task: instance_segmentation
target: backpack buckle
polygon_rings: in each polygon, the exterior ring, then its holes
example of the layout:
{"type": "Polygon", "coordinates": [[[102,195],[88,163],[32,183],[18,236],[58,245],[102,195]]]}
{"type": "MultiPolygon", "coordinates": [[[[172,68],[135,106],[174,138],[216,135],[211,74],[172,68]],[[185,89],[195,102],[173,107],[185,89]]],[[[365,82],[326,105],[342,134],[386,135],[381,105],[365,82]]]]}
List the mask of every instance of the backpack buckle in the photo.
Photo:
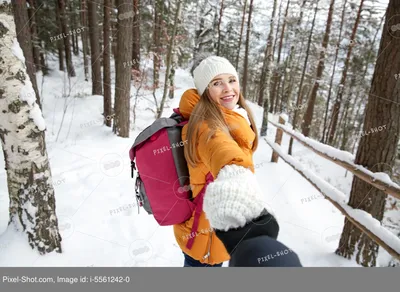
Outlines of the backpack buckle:
{"type": "Polygon", "coordinates": [[[140,177],[139,173],[138,173],[135,184],[135,191],[136,195],[135,195],[137,203],[138,209],[138,214],[140,214],[140,207],[144,206],[143,205],[143,201],[140,196],[139,194],[140,184],[140,177]]]}
{"type": "Polygon", "coordinates": [[[134,170],[136,170],[135,164],[133,160],[131,160],[131,178],[134,178],[134,170]]]}

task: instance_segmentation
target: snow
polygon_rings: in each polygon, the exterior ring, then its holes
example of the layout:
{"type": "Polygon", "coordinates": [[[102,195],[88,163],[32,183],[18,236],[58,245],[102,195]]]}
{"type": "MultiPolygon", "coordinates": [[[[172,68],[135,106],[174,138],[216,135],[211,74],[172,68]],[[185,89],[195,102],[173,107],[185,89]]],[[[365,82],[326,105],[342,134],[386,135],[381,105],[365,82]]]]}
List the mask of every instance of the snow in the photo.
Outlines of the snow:
{"type": "MultiPolygon", "coordinates": [[[[24,85],[21,90],[20,95],[21,100],[26,101],[32,108],[30,111],[30,117],[38,128],[41,131],[45,130],[46,126],[46,124],[39,107],[36,103],[36,96],[32,86],[32,83],[28,80],[26,80],[24,85]]],[[[29,78],[28,75],[27,78],[29,78]]]]}
{"type": "Polygon", "coordinates": [[[21,48],[17,40],[17,38],[14,38],[12,49],[13,54],[24,64],[25,64],[25,59],[21,48]]]}
{"type": "MultiPolygon", "coordinates": [[[[171,226],[162,227],[141,208],[139,215],[134,195],[134,180],[130,176],[129,150],[137,135],[154,120],[154,107],[152,92],[146,92],[138,101],[136,123],[131,125],[130,138],[121,138],[114,135],[110,129],[99,122],[103,108],[103,96],[91,96],[91,83],[84,80],[82,60],[73,58],[77,76],[71,87],[64,83],[64,73],[58,71],[58,60],[50,57],[49,64],[52,69],[49,76],[45,76],[43,88],[43,116],[46,123],[46,142],[56,199],[56,209],[60,232],[62,236],[62,253],[53,253],[42,256],[31,249],[26,238],[11,227],[7,228],[9,202],[3,152],[0,150],[0,266],[83,266],[87,267],[110,266],[183,266],[183,255],[175,240],[171,226]],[[64,97],[61,91],[65,86],[70,94],[64,97]]],[[[261,138],[259,146],[253,157],[258,181],[265,192],[264,198],[277,213],[281,230],[278,239],[298,254],[304,267],[359,266],[354,259],[348,260],[335,254],[344,222],[344,216],[298,173],[281,159],[276,163],[270,163],[272,150],[261,138]]],[[[342,203],[347,200],[351,185],[352,175],[333,163],[321,158],[294,140],[293,156],[302,163],[303,168],[311,179],[319,180],[322,188],[335,200],[342,203]]],[[[178,106],[180,97],[185,89],[192,88],[193,84],[189,71],[177,69],[175,99],[167,101],[163,116],[169,116],[173,108],[178,106]]],[[[259,106],[248,102],[260,130],[263,112],[259,106]]],[[[387,265],[391,256],[381,248],[378,260],[379,267],[387,265]]],[[[325,148],[331,154],[351,161],[354,156],[325,148]]],[[[276,128],[270,125],[267,139],[274,140],[276,128]]],[[[286,148],[289,143],[288,135],[283,135],[282,148],[286,148]]],[[[371,218],[351,213],[360,220],[371,222],[371,218]]],[[[380,234],[381,229],[371,223],[374,233],[380,234]]],[[[381,232],[386,241],[392,240],[388,234],[381,232]]],[[[155,94],[161,101],[162,87],[155,94]]],[[[38,86],[42,84],[42,76],[38,76],[38,86]]],[[[131,97],[136,95],[133,87],[131,97]]],[[[164,80],[162,72],[159,80],[164,80]]],[[[116,89],[113,82],[112,90],[116,89]]]]}

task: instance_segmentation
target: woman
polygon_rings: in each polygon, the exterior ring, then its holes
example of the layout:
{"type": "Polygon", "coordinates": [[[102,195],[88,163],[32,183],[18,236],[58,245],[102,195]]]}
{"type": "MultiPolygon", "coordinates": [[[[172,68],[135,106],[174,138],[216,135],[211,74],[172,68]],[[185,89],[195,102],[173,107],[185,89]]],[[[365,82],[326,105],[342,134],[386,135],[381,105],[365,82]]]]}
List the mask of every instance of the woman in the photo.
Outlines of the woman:
{"type": "MultiPolygon", "coordinates": [[[[177,241],[184,254],[185,259],[184,266],[202,266],[221,267],[224,261],[228,261],[238,245],[242,246],[243,241],[259,236],[268,236],[273,239],[277,238],[279,227],[273,215],[272,209],[264,202],[255,176],[252,156],[257,147],[258,137],[254,119],[240,91],[239,80],[236,70],[226,58],[212,56],[203,60],[193,71],[194,81],[197,90],[192,89],[185,92],[182,97],[179,106],[181,113],[190,122],[182,128],[182,140],[187,142],[184,147],[185,157],[188,163],[192,192],[194,197],[198,195],[206,183],[207,174],[211,174],[214,179],[206,188],[203,204],[203,211],[200,216],[199,223],[192,248],[187,248],[187,243],[190,238],[194,217],[181,224],[174,225],[174,233],[177,241]]],[[[250,245],[254,249],[254,242],[250,245]]]]}

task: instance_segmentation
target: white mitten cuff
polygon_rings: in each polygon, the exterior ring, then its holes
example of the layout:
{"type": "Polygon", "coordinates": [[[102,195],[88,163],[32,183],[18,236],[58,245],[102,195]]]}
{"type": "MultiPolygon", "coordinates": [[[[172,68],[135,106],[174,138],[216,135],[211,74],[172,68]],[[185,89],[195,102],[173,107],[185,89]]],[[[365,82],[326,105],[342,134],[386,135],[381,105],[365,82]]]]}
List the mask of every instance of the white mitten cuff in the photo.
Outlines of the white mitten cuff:
{"type": "Polygon", "coordinates": [[[203,204],[203,209],[210,224],[214,229],[226,231],[233,228],[241,228],[255,218],[259,217],[264,208],[275,217],[274,213],[271,207],[263,200],[263,196],[255,175],[252,171],[244,167],[236,165],[226,165],[220,171],[216,179],[206,187],[203,204]]]}

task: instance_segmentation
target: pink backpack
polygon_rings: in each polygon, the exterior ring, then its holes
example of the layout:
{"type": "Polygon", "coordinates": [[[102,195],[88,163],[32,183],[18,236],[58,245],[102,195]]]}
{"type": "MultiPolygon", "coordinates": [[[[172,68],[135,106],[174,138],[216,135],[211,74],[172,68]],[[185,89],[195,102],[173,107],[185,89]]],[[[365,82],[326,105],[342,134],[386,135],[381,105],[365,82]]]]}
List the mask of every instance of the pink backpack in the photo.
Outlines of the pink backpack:
{"type": "MultiPolygon", "coordinates": [[[[188,121],[183,118],[178,109],[174,109],[174,113],[168,118],[161,118],[156,120],[139,134],[129,152],[131,163],[131,176],[134,177],[134,170],[137,170],[137,174],[135,186],[136,199],[138,207],[143,207],[148,214],[152,214],[160,226],[168,226],[182,223],[190,219],[195,210],[194,222],[191,234],[195,235],[197,231],[199,218],[202,211],[203,198],[206,186],[214,179],[210,172],[206,178],[206,185],[197,196],[193,199],[190,185],[189,174],[186,160],[184,156],[184,146],[187,141],[182,141],[181,134],[182,128],[188,121]]],[[[191,249],[195,236],[191,236],[188,242],[187,247],[191,249]]]]}

